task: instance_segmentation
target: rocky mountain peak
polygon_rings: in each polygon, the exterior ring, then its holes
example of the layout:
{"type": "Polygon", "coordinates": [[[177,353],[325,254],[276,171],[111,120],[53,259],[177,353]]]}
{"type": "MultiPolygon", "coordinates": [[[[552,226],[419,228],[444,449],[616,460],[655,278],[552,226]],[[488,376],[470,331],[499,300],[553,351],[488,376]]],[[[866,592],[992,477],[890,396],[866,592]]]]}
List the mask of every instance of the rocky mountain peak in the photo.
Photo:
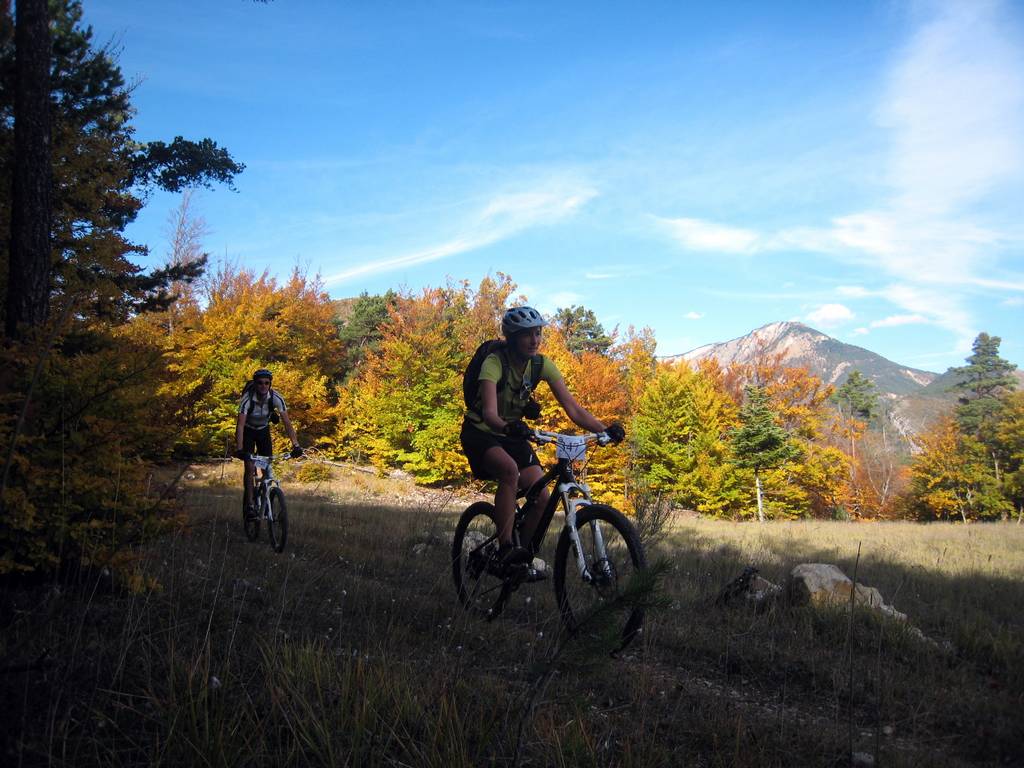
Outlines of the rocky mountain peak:
{"type": "Polygon", "coordinates": [[[903,395],[918,391],[936,378],[938,374],[902,366],[866,349],[839,341],[815,329],[797,321],[780,321],[764,325],[743,336],[729,341],[705,345],[670,359],[684,359],[691,362],[713,357],[723,367],[753,363],[758,358],[780,355],[784,365],[807,368],[826,383],[841,385],[852,370],[858,370],[874,382],[880,394],[903,395]]]}

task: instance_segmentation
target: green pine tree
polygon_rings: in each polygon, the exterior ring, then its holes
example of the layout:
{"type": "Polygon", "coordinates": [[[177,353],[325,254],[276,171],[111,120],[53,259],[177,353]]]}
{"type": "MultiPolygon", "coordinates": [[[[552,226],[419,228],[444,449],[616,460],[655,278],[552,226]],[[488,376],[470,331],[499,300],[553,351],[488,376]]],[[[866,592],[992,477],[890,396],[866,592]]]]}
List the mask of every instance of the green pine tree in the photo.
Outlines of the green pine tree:
{"type": "Polygon", "coordinates": [[[966,360],[967,365],[950,369],[957,381],[950,389],[958,393],[958,405],[956,409],[956,419],[962,433],[975,439],[987,449],[997,484],[1002,484],[1002,468],[1008,457],[1003,452],[994,436],[1005,407],[1005,397],[1016,388],[1016,381],[1012,373],[1017,367],[999,356],[1000,337],[981,332],[972,344],[972,353],[966,360]]]}
{"type": "Polygon", "coordinates": [[[797,460],[801,455],[801,449],[791,441],[788,433],[777,424],[764,387],[746,386],[745,391],[745,402],[740,411],[741,427],[732,432],[732,446],[735,457],[734,461],[739,467],[752,470],[754,474],[759,522],[764,522],[763,493],[761,481],[761,472],[779,467],[788,462],[797,460]]]}
{"type": "Polygon", "coordinates": [[[567,347],[573,354],[578,355],[585,351],[606,354],[615,340],[608,335],[592,310],[576,305],[569,308],[558,308],[552,323],[562,331],[565,338],[567,347]]]}
{"type": "Polygon", "coordinates": [[[877,414],[878,400],[877,390],[873,381],[863,375],[857,370],[853,370],[843,385],[838,388],[832,397],[833,401],[839,405],[841,413],[845,416],[849,416],[868,422],[877,414]]]}

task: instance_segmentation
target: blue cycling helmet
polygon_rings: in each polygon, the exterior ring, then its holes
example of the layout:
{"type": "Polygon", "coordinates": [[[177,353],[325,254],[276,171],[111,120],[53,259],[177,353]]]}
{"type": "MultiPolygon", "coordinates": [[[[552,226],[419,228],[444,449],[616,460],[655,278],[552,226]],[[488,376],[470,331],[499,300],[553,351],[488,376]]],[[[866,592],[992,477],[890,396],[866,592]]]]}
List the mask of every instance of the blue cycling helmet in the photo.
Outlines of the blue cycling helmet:
{"type": "Polygon", "coordinates": [[[506,337],[510,337],[518,332],[534,328],[543,327],[548,325],[538,311],[528,306],[512,307],[504,313],[501,323],[502,334],[506,337]]]}
{"type": "Polygon", "coordinates": [[[260,368],[253,373],[252,378],[254,381],[258,379],[264,378],[272,380],[273,376],[272,372],[268,369],[264,368],[260,368]]]}

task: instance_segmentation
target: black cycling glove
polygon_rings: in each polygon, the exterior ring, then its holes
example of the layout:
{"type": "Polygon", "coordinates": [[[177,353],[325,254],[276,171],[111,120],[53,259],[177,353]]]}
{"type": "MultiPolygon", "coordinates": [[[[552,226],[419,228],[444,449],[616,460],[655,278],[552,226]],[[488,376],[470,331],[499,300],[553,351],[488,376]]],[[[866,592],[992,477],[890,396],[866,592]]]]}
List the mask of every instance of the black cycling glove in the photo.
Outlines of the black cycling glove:
{"type": "Polygon", "coordinates": [[[622,442],[625,437],[625,428],[618,422],[613,422],[604,430],[613,443],[617,444],[622,442]]]}
{"type": "Polygon", "coordinates": [[[523,408],[523,417],[527,419],[534,420],[540,418],[542,412],[541,407],[532,397],[525,405],[523,408]]]}
{"type": "Polygon", "coordinates": [[[297,445],[292,448],[291,453],[291,458],[299,458],[303,456],[304,450],[300,445],[297,445]]]}
{"type": "Polygon", "coordinates": [[[243,460],[249,459],[249,453],[243,449],[239,449],[234,452],[234,457],[243,460]]]}
{"type": "Polygon", "coordinates": [[[533,435],[533,430],[522,421],[512,421],[505,424],[504,431],[505,435],[514,438],[519,438],[524,439],[533,435]]]}

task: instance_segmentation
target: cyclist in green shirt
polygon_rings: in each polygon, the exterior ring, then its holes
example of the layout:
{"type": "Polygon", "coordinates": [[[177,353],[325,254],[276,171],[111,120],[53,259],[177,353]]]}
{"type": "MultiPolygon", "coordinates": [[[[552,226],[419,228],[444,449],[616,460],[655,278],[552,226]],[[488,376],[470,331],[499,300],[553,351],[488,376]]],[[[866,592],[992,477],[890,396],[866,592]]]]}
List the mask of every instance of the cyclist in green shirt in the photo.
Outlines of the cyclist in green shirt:
{"type": "MultiPolygon", "coordinates": [[[[533,431],[521,420],[537,383],[529,380],[533,357],[538,355],[545,321],[534,308],[523,306],[506,310],[500,327],[507,343],[503,350],[489,354],[480,369],[478,398],[473,408],[468,409],[461,432],[461,443],[475,477],[482,479],[496,479],[498,483],[494,504],[500,546],[499,561],[506,565],[530,561],[532,553],[511,543],[517,490],[531,487],[543,474],[537,456],[527,438],[533,431]],[[502,391],[497,391],[504,365],[508,366],[502,391]]],[[[607,432],[614,442],[622,441],[626,433],[618,422],[607,426],[579,404],[569,391],[560,372],[550,358],[544,356],[538,380],[546,382],[568,417],[581,428],[595,432],[607,432]]],[[[525,518],[521,534],[521,541],[530,541],[544,509],[548,495],[546,489],[525,518]]]]}

